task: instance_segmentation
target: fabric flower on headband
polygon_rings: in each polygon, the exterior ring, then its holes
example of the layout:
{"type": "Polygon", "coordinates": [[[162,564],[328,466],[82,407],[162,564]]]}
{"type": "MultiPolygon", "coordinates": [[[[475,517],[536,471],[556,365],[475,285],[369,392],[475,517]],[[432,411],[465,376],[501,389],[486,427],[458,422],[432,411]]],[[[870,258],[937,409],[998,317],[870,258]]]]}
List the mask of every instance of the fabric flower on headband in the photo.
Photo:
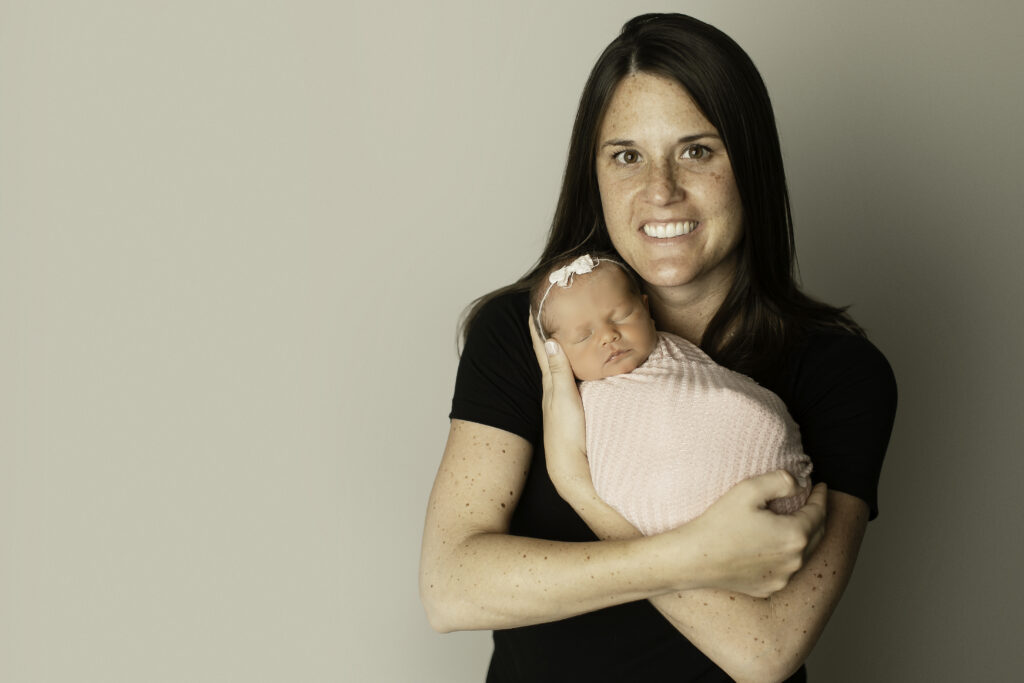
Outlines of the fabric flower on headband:
{"type": "Polygon", "coordinates": [[[600,260],[596,259],[589,255],[583,255],[578,258],[569,264],[552,272],[549,276],[549,282],[554,285],[564,288],[571,286],[574,275],[590,273],[599,264],[600,260]]]}

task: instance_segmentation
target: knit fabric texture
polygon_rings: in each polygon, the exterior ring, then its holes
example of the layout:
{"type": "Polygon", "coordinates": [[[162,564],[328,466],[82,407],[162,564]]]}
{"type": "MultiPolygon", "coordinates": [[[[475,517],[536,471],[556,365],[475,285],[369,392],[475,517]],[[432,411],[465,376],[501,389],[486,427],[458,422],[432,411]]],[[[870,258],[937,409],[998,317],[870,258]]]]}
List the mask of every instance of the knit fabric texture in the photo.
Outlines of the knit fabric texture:
{"type": "Polygon", "coordinates": [[[748,377],[716,364],[696,346],[678,336],[661,332],[657,346],[647,360],[633,372],[579,384],[586,417],[588,459],[597,494],[647,536],[674,528],[700,515],[725,492],[743,479],[782,468],[794,475],[801,489],[797,496],[771,501],[769,508],[784,515],[802,507],[810,493],[811,460],[803,453],[798,428],[780,398],[748,377]]]}

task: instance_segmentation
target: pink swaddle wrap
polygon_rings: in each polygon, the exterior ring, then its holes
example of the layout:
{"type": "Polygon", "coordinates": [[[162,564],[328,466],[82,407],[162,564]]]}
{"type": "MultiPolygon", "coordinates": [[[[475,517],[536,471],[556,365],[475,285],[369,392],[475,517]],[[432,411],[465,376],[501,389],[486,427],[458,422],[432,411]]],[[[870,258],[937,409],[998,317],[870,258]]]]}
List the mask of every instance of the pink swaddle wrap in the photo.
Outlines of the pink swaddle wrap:
{"type": "Polygon", "coordinates": [[[586,417],[588,459],[597,494],[644,534],[653,535],[680,525],[696,517],[736,483],[758,474],[783,468],[793,474],[801,488],[799,495],[770,502],[773,511],[788,514],[803,505],[809,493],[811,462],[803,452],[798,429],[781,399],[749,378],[718,365],[694,345],[675,335],[660,332],[658,344],[647,360],[633,372],[579,384],[586,417]]]}

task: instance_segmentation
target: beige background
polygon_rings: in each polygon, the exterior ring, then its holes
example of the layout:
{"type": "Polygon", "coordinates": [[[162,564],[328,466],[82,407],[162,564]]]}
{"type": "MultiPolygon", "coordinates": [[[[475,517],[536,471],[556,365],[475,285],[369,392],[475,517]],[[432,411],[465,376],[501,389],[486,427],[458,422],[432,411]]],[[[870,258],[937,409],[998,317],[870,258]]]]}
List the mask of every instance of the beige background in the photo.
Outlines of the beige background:
{"type": "Polygon", "coordinates": [[[591,62],[629,16],[654,9],[687,10],[733,34],[760,66],[776,104],[796,215],[806,289],[835,303],[848,303],[890,359],[900,382],[902,404],[881,487],[881,516],[870,528],[853,583],[810,662],[816,681],[1012,680],[1022,665],[1022,385],[1022,215],[1023,13],[1020,2],[593,2],[446,3],[199,0],[168,2],[0,1],[0,680],[12,683],[182,681],[481,681],[489,649],[488,633],[436,635],[428,628],[415,592],[419,537],[428,489],[441,452],[455,367],[454,325],[471,298],[518,277],[538,254],[556,194],[576,101],[591,62]]]}

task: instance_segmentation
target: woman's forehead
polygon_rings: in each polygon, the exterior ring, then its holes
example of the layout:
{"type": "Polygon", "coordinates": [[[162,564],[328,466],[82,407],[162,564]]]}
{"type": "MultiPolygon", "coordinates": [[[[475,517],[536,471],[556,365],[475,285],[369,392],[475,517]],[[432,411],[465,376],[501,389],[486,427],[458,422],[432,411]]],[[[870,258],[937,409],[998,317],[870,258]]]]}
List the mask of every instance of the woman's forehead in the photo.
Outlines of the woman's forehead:
{"type": "Polygon", "coordinates": [[[651,134],[663,128],[666,135],[676,135],[682,130],[692,133],[704,132],[716,133],[714,128],[683,86],[674,80],[660,75],[639,72],[625,76],[613,92],[599,130],[599,144],[603,144],[610,139],[622,137],[627,139],[640,133],[651,134]]]}

